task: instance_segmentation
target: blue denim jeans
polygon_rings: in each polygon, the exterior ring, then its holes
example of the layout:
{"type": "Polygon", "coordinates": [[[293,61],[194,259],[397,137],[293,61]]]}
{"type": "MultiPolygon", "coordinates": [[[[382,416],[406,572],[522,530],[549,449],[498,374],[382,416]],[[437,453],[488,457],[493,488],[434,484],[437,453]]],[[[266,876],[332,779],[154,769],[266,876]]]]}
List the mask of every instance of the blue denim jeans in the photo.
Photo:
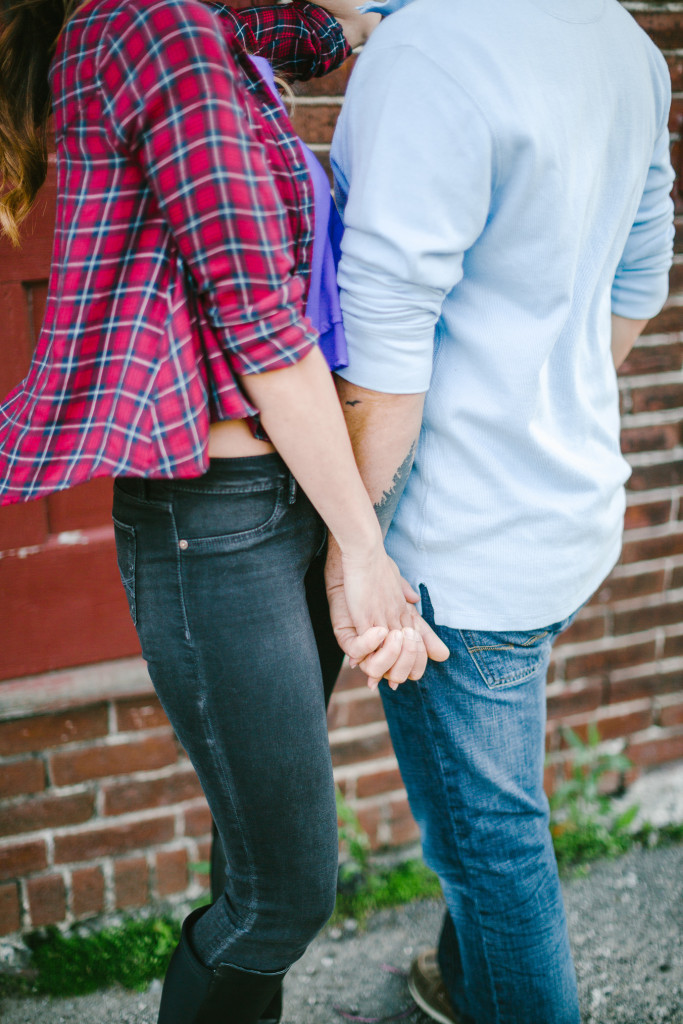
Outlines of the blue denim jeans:
{"type": "Polygon", "coordinates": [[[212,460],[208,474],[198,479],[165,481],[118,478],[115,488],[114,519],[119,567],[150,675],[162,704],[201,781],[228,860],[224,893],[195,924],[191,939],[199,957],[209,968],[224,963],[262,973],[286,970],[302,953],[333,910],[337,875],[337,817],[326,721],[326,700],[341,663],[341,654],[332,634],[323,582],[324,526],[277,454],[246,458],[212,460]]]}
{"type": "Polygon", "coordinates": [[[381,688],[386,715],[413,813],[421,831],[425,859],[440,878],[447,908],[438,950],[441,971],[453,1003],[465,1024],[579,1024],[578,998],[562,897],[548,823],[548,804],[543,789],[546,672],[553,641],[570,620],[525,633],[490,633],[453,629],[434,624],[434,613],[426,588],[421,587],[423,615],[450,649],[450,657],[443,665],[431,662],[421,682],[403,684],[393,693],[384,682],[381,688]]]}

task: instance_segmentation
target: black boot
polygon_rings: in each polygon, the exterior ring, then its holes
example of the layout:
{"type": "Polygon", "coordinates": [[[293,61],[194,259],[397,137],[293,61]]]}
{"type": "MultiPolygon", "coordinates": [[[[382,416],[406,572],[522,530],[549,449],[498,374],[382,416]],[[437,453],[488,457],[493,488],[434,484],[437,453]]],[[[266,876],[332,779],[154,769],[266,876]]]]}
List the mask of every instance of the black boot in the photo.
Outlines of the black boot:
{"type": "Polygon", "coordinates": [[[212,970],[204,966],[193,951],[189,937],[191,925],[208,909],[204,907],[192,912],[184,921],[180,940],[169,965],[163,987],[158,1024],[258,1024],[261,1014],[281,990],[283,972],[276,974],[262,974],[224,965],[212,970]]]}
{"type": "MultiPolygon", "coordinates": [[[[223,896],[226,881],[227,863],[221,839],[215,824],[213,822],[210,864],[211,898],[213,903],[223,896]]],[[[261,1024],[279,1024],[282,1014],[282,1004],[283,1000],[282,989],[279,988],[266,1008],[258,1019],[261,1024]]]]}

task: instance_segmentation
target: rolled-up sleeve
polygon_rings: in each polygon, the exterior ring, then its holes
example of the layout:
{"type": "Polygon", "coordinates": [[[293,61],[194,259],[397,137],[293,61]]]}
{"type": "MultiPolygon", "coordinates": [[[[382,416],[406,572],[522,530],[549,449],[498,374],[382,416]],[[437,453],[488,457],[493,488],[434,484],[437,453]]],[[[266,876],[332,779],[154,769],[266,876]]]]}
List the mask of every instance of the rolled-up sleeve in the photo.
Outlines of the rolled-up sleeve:
{"type": "Polygon", "coordinates": [[[99,71],[113,129],[122,145],[133,151],[188,270],[216,336],[237,373],[253,373],[289,365],[305,355],[316,342],[317,335],[303,314],[303,281],[295,275],[295,249],[290,222],[247,108],[244,77],[210,8],[171,0],[164,4],[122,8],[119,19],[112,21],[99,71]]]}
{"type": "MultiPolygon", "coordinates": [[[[671,191],[674,180],[674,172],[671,165],[669,132],[665,123],[656,141],[643,195],[616,274],[612,290],[612,311],[619,316],[632,319],[649,319],[657,314],[663,306],[668,294],[668,274],[672,263],[674,230],[671,191]]],[[[668,115],[668,102],[664,113],[668,115]]]]}
{"type": "Polygon", "coordinates": [[[487,122],[466,92],[425,54],[407,45],[364,54],[354,73],[333,144],[332,159],[338,199],[345,227],[339,276],[344,323],[349,350],[349,368],[338,373],[355,384],[385,393],[414,393],[427,390],[431,376],[435,330],[444,299],[462,278],[464,255],[483,231],[490,208],[493,167],[493,138],[487,122]]]}

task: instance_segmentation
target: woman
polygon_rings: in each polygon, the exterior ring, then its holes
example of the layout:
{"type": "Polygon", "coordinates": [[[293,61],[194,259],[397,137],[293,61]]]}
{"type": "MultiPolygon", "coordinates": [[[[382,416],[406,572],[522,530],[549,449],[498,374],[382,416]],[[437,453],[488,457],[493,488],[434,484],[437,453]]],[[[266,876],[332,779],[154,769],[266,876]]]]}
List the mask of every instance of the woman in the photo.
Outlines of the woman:
{"type": "MultiPolygon", "coordinates": [[[[5,192],[0,207],[1,226],[13,240],[46,174],[45,127],[53,108],[58,166],[58,203],[53,262],[44,324],[29,375],[0,405],[0,503],[27,500],[102,474],[116,476],[114,515],[119,566],[145,658],[160,699],[202,782],[231,866],[222,898],[188,917],[164,985],[159,1021],[163,1024],[244,1024],[277,1015],[281,980],[332,911],[336,879],[336,813],[326,730],[322,662],[328,691],[339,664],[325,607],[321,561],[327,525],[341,551],[343,572],[338,635],[358,661],[380,646],[372,668],[395,681],[422,675],[426,645],[404,595],[398,574],[383,550],[380,529],[355,467],[331,378],[304,310],[311,261],[314,202],[309,171],[287,117],[244,50],[245,43],[300,78],[330,70],[349,52],[340,23],[309,3],[237,14],[189,0],[31,0],[4,7],[0,39],[0,170],[5,192]]],[[[349,4],[345,27],[357,43],[366,26],[349,4]]]]}

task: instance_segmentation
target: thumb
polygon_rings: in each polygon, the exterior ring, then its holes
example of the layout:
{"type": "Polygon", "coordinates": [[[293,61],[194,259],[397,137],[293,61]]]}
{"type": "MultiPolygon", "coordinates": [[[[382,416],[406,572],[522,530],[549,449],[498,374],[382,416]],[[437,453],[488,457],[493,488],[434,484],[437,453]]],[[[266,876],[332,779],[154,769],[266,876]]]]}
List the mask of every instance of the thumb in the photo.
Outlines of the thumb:
{"type": "Polygon", "coordinates": [[[353,627],[349,625],[335,629],[335,634],[338,644],[344,652],[356,665],[379,647],[387,636],[389,631],[386,627],[374,626],[359,635],[353,627]]]}

